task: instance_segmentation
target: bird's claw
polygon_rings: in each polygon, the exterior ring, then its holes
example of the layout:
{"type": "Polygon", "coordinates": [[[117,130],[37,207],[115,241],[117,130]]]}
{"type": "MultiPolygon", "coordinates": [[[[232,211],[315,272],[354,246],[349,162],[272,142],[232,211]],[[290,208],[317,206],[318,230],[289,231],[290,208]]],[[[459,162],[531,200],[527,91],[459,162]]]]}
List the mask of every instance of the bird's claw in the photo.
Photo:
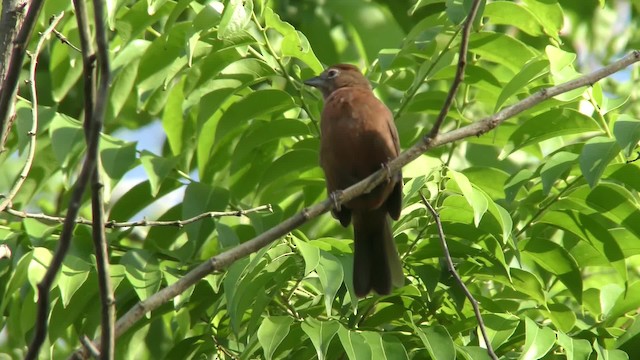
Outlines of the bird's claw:
{"type": "Polygon", "coordinates": [[[386,178],[388,182],[390,180],[392,175],[391,172],[391,171],[387,163],[382,163],[381,166],[386,172],[386,178]]]}
{"type": "Polygon", "coordinates": [[[334,209],[338,212],[342,211],[341,210],[341,205],[339,201],[339,197],[340,198],[342,194],[342,190],[337,190],[333,192],[329,194],[329,196],[333,203],[334,209]]]}

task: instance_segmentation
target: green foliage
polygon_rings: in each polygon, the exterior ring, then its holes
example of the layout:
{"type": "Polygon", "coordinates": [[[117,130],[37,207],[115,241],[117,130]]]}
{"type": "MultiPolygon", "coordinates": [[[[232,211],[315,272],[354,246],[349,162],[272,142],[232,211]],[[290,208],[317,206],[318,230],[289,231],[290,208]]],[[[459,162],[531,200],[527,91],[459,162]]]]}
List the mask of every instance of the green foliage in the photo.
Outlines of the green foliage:
{"type": "MultiPolygon", "coordinates": [[[[640,352],[640,276],[640,161],[632,163],[640,136],[636,67],[589,87],[562,94],[523,112],[488,134],[431,150],[404,169],[404,210],[393,228],[406,276],[405,285],[388,296],[356,299],[352,287],[352,234],[327,215],[317,218],[269,246],[206,278],[149,314],[115,341],[118,359],[262,358],[267,359],[488,359],[472,307],[441,260],[443,255],[434,221],[420,200],[419,191],[425,194],[440,214],[450,251],[462,279],[479,302],[489,340],[502,359],[627,359],[640,352]]],[[[256,212],[244,217],[207,218],[181,227],[117,228],[107,230],[118,317],[160,289],[174,283],[198,263],[242,243],[327,196],[318,162],[320,94],[301,83],[334,62],[351,62],[361,66],[383,100],[395,114],[402,147],[406,149],[429,130],[454,78],[460,41],[459,31],[469,9],[470,0],[190,1],[106,1],[113,75],[100,156],[109,220],[186,219],[205,212],[245,209],[271,203],[274,213],[256,212]],[[157,154],[119,136],[165,138],[157,154]],[[167,202],[166,194],[181,190],[180,202],[167,202]],[[131,174],[144,173],[146,178],[131,187],[131,174]],[[162,133],[148,131],[148,123],[161,124],[162,133]]],[[[442,131],[446,132],[468,125],[539,91],[587,73],[639,46],[638,7],[579,1],[529,0],[521,1],[484,1],[472,30],[466,76],[442,131]]],[[[14,209],[63,217],[85,150],[82,116],[81,58],[77,52],[53,39],[40,58],[36,77],[39,96],[37,150],[28,178],[12,204],[14,209]]],[[[12,248],[12,258],[0,260],[0,352],[21,359],[33,333],[38,285],[56,247],[61,225],[46,220],[23,219],[5,212],[0,215],[0,241],[12,248]]],[[[52,289],[50,325],[43,358],[64,358],[80,345],[78,338],[99,336],[100,318],[95,260],[89,227],[77,225],[70,252],[52,289]]],[[[15,125],[0,161],[0,189],[7,194],[25,161],[32,118],[30,93],[21,88],[15,125]]],[[[52,13],[66,11],[58,30],[76,45],[79,33],[69,1],[47,0],[29,49],[52,13]]],[[[90,200],[85,197],[80,214],[90,217],[90,200]]]]}

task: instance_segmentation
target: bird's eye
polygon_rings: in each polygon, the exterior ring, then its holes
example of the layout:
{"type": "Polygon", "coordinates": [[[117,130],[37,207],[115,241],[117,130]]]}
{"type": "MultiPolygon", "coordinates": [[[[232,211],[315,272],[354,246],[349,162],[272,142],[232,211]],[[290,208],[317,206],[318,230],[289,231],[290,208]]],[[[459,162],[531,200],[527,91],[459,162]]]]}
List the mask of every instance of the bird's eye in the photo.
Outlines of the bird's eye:
{"type": "Polygon", "coordinates": [[[337,77],[337,76],[339,73],[340,72],[336,69],[330,69],[327,73],[327,77],[330,79],[337,77]]]}

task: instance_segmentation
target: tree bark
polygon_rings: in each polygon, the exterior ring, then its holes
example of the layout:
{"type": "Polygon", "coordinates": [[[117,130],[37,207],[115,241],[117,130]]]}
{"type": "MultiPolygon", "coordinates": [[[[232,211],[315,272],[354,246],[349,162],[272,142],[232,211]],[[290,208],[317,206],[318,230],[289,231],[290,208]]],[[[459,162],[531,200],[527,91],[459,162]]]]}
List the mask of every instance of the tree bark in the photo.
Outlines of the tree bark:
{"type": "MultiPolygon", "coordinates": [[[[0,15],[0,81],[0,93],[3,93],[3,87],[7,85],[4,80],[6,77],[14,42],[19,29],[23,21],[25,8],[27,4],[25,0],[2,0],[2,12],[0,15]]],[[[4,129],[0,127],[0,152],[3,149],[10,126],[14,117],[14,105],[12,101],[9,105],[11,108],[8,114],[8,121],[3,125],[4,129]]],[[[16,88],[11,97],[15,99],[16,88]]]]}

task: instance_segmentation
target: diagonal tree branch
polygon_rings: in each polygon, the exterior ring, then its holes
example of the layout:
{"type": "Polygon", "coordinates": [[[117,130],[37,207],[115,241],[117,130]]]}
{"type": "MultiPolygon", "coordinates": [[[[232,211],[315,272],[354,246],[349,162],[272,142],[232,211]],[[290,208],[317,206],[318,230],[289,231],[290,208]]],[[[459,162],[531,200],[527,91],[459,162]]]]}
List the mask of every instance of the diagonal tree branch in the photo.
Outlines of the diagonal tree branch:
{"type": "Polygon", "coordinates": [[[469,13],[462,28],[462,34],[457,66],[455,76],[444,103],[438,116],[428,136],[431,138],[435,137],[439,133],[440,128],[450,109],[457,92],[464,78],[464,73],[467,62],[468,45],[471,28],[475,19],[480,4],[480,0],[474,0],[469,13]]]}
{"type": "Polygon", "coordinates": [[[455,268],[449,251],[441,221],[439,215],[420,190],[420,196],[423,202],[433,217],[436,224],[441,245],[449,271],[454,277],[462,289],[465,295],[471,304],[478,322],[478,326],[483,337],[487,350],[489,356],[494,360],[499,360],[495,353],[492,346],[480,311],[478,303],[468,289],[455,268]]]}
{"type": "MultiPolygon", "coordinates": [[[[562,84],[544,89],[514,104],[491,116],[484,118],[477,122],[432,138],[426,135],[421,140],[388,164],[387,168],[380,170],[363,180],[342,191],[336,198],[338,204],[344,203],[372,189],[389,177],[389,172],[394,173],[423,154],[427,150],[473,136],[479,136],[495,128],[508,119],[554,96],[579,88],[591,85],[600,80],[635,63],[640,61],[640,51],[636,50],[609,65],[593,72],[562,84]]],[[[285,220],[277,226],[234,248],[212,257],[192,270],[178,281],[135,305],[117,321],[115,334],[116,338],[129,329],[147,313],[156,309],[161,305],[178,295],[212,272],[223,269],[238,259],[248,255],[267,245],[313,218],[330,210],[335,202],[329,198],[319,203],[304,209],[299,213],[285,220]]],[[[84,350],[80,349],[71,357],[86,358],[84,350]]]]}

